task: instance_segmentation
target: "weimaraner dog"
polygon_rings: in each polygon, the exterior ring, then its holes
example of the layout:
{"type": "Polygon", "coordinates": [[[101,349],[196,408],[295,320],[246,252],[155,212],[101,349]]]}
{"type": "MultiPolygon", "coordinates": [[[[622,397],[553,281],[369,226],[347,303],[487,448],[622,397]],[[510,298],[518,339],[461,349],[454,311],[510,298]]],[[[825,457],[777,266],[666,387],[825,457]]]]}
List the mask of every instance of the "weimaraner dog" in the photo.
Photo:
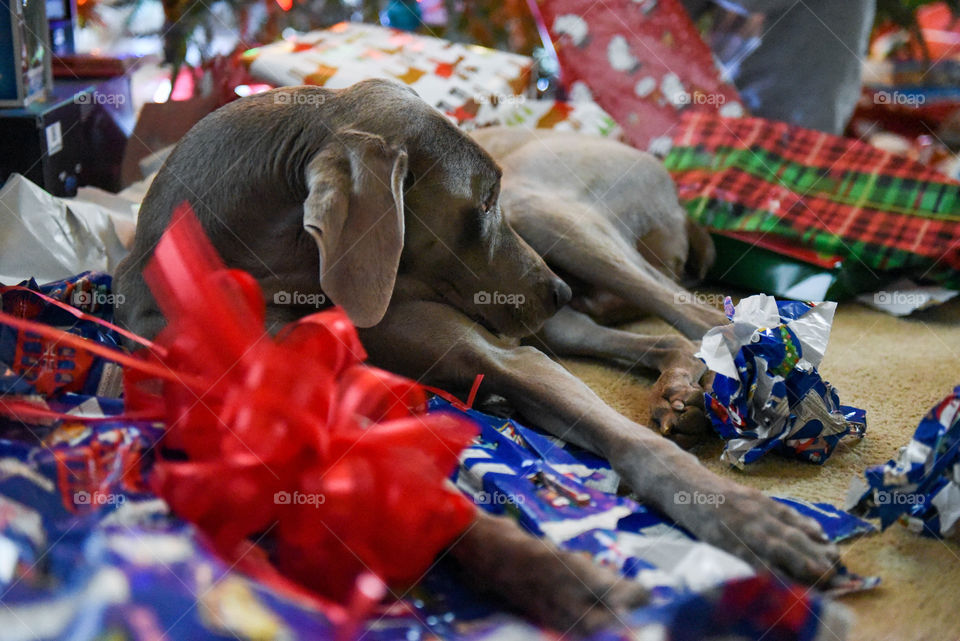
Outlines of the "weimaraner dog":
{"type": "MultiPolygon", "coordinates": [[[[666,173],[649,157],[614,143],[554,136],[540,143],[533,134],[477,133],[490,154],[404,86],[373,79],[336,91],[313,87],[283,88],[238,100],[203,119],[178,144],[155,179],[142,206],[132,254],[117,269],[118,320],[141,335],[154,336],[164,323],[141,272],[177,205],[188,200],[227,265],[248,271],[258,280],[268,301],[268,330],[315,311],[315,306],[290,304],[320,295],[342,307],[357,325],[372,363],[428,384],[455,390],[468,387],[478,373],[485,375],[482,391],[503,397],[528,422],[609,459],[628,487],[699,537],[755,564],[812,584],[833,576],[837,553],[816,524],[758,492],[714,475],[675,443],[617,413],[543,350],[517,340],[530,337],[555,353],[623,358],[662,370],[655,416],[667,432],[703,422],[698,381],[703,372],[687,339],[642,337],[598,327],[587,315],[568,306],[574,292],[548,265],[575,284],[578,308],[596,316],[623,306],[655,312],[693,339],[724,318],[711,308],[675,304],[673,280],[688,262],[688,230],[666,173]],[[701,503],[674,499],[679,492],[721,494],[724,500],[701,503]],[[491,156],[502,158],[505,174],[501,196],[501,169],[491,156]]],[[[568,554],[522,532],[512,521],[482,514],[448,553],[477,588],[496,594],[530,616],[558,629],[585,632],[617,622],[619,613],[645,600],[644,590],[579,556],[568,554]]],[[[701,241],[695,259],[710,259],[701,241]]]]}

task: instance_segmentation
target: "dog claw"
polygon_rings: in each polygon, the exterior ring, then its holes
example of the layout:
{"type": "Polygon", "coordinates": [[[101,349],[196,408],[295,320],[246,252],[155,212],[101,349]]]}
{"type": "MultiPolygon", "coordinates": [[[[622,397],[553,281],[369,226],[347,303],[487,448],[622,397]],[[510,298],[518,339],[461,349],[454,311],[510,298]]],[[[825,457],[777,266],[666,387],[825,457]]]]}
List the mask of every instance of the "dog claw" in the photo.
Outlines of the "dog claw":
{"type": "Polygon", "coordinates": [[[709,433],[709,421],[706,417],[703,390],[687,369],[678,367],[664,370],[652,390],[651,421],[662,435],[673,440],[686,449],[692,447],[704,439],[709,433]]]}

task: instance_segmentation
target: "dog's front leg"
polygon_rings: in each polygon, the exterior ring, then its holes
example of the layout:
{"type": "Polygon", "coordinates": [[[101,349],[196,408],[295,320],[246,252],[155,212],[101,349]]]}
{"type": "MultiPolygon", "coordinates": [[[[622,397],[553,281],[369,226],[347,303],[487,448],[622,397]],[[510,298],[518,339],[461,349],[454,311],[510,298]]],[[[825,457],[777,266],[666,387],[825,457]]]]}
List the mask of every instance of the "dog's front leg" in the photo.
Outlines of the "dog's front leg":
{"type": "Polygon", "coordinates": [[[632,367],[638,366],[657,370],[661,375],[651,389],[650,420],[662,433],[686,448],[692,447],[711,433],[710,422],[705,413],[704,387],[712,381],[712,375],[695,355],[696,347],[690,340],[678,335],[644,335],[600,325],[588,316],[567,306],[548,320],[531,342],[554,357],[569,356],[584,356],[614,361],[632,367]]]}
{"type": "Polygon", "coordinates": [[[374,363],[432,384],[463,388],[479,373],[485,374],[484,388],[507,398],[532,423],[562,438],[606,457],[630,487],[646,502],[660,509],[702,539],[738,555],[759,568],[779,571],[810,584],[832,576],[837,556],[835,547],[827,543],[819,525],[757,491],[713,474],[682,448],[614,411],[578,379],[535,347],[512,347],[444,303],[416,302],[391,306],[384,321],[375,328],[360,333],[374,363]]]}

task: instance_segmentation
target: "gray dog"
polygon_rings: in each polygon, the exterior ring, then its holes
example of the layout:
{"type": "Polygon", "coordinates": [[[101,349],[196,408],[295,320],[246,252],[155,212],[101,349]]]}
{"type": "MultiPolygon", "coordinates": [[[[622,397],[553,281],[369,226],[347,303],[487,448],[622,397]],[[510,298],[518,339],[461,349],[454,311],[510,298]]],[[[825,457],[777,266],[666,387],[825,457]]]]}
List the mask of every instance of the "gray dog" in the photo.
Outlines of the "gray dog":
{"type": "MultiPolygon", "coordinates": [[[[625,307],[657,312],[692,338],[724,319],[716,311],[693,305],[675,306],[677,287],[666,274],[679,275],[691,254],[708,261],[709,248],[689,238],[669,178],[650,158],[614,143],[552,136],[545,148],[522,132],[478,134],[488,152],[403,86],[377,79],[337,91],[308,87],[278,89],[236,101],[205,118],[182,139],[155,179],[142,206],[132,255],[118,267],[115,286],[126,302],[116,310],[119,321],[140,334],[154,337],[164,322],[142,278],[142,270],[177,205],[188,200],[227,265],[248,271],[258,280],[268,300],[268,330],[316,310],[286,304],[289,293],[321,295],[344,308],[356,325],[373,364],[435,386],[463,390],[479,372],[485,374],[483,391],[503,397],[530,423],[607,458],[631,490],[701,538],[754,563],[810,583],[830,578],[837,555],[816,523],[755,491],[714,475],[680,447],[616,412],[542,350],[516,340],[535,335],[541,346],[560,353],[626,358],[662,370],[655,415],[667,431],[703,421],[698,381],[703,372],[687,339],[637,337],[598,326],[584,311],[599,317],[625,307]],[[574,292],[547,264],[575,283],[579,313],[568,306],[574,292]],[[680,501],[684,493],[722,496],[723,501],[680,501]],[[605,193],[603,205],[584,196],[584,189],[605,193]],[[501,170],[490,153],[503,159],[506,170],[501,198],[501,170]],[[631,167],[620,189],[608,184],[631,167]]],[[[615,622],[619,612],[644,600],[643,590],[578,556],[565,553],[520,531],[512,522],[482,514],[449,552],[471,581],[537,619],[562,630],[588,631],[615,622]]]]}

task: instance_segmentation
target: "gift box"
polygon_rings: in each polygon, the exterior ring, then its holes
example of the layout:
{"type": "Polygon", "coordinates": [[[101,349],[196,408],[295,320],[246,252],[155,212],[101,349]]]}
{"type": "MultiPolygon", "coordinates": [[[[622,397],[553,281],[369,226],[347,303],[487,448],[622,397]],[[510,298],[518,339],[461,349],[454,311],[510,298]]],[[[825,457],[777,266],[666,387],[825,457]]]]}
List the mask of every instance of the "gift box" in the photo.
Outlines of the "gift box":
{"type": "Polygon", "coordinates": [[[760,232],[713,231],[712,235],[717,257],[706,278],[750,291],[758,291],[794,300],[840,300],[850,298],[861,292],[874,291],[886,284],[888,279],[880,277],[856,260],[836,254],[818,252],[798,246],[787,240],[760,232]]]}
{"type": "Polygon", "coordinates": [[[276,86],[300,85],[304,84],[338,88],[346,87],[366,78],[387,77],[409,85],[424,99],[445,111],[453,111],[458,107],[470,110],[469,100],[476,96],[501,96],[522,94],[528,84],[533,63],[530,57],[473,46],[454,43],[437,38],[366,24],[340,23],[328,29],[315,31],[245,52],[243,58],[254,76],[276,86]]]}
{"type": "Polygon", "coordinates": [[[253,76],[274,86],[315,85],[338,89],[371,78],[389,78],[407,84],[423,99],[466,129],[494,125],[507,125],[570,130],[599,135],[620,136],[616,121],[587,96],[580,95],[577,100],[533,99],[524,95],[530,83],[534,60],[529,57],[366,24],[342,23],[330,28],[296,36],[280,42],[246,52],[243,58],[253,76]]]}
{"type": "Polygon", "coordinates": [[[539,0],[536,4],[544,26],[554,43],[562,69],[562,81],[571,86],[580,82],[590,89],[597,103],[623,127],[628,141],[639,149],[655,148],[658,141],[671,138],[683,112],[693,111],[738,116],[745,112],[735,87],[722,79],[709,48],[703,41],[682,5],[676,0],[610,0],[599,4],[585,0],[539,0]]]}
{"type": "MultiPolygon", "coordinates": [[[[857,263],[881,280],[898,274],[933,280],[954,290],[960,286],[960,199],[960,185],[925,165],[854,140],[757,118],[731,119],[693,111],[685,116],[665,162],[677,185],[679,199],[692,217],[714,231],[759,234],[754,241],[763,246],[768,239],[857,263]]],[[[782,248],[769,245],[765,248],[778,253],[782,248]]]]}

